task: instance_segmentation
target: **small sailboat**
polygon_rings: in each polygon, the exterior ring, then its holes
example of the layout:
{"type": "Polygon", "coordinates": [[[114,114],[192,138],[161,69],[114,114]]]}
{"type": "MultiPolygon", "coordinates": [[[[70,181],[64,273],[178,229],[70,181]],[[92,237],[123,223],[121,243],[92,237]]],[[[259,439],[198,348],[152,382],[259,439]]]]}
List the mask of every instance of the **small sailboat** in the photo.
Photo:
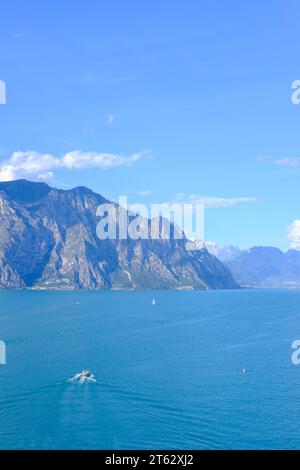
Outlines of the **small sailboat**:
{"type": "Polygon", "coordinates": [[[152,305],[156,305],[156,301],[153,297],[152,304],[152,305]]]}

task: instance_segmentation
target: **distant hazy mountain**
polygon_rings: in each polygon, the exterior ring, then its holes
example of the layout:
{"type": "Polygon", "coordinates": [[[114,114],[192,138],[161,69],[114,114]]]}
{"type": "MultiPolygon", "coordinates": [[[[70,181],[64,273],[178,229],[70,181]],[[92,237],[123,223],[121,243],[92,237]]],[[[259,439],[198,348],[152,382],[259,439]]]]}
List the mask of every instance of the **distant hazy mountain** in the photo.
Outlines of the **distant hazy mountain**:
{"type": "Polygon", "coordinates": [[[218,245],[217,243],[207,241],[209,242],[205,242],[205,245],[208,251],[213,255],[217,257],[220,261],[225,262],[230,261],[236,258],[244,252],[237,247],[232,245],[218,245]]]}
{"type": "MultiPolygon", "coordinates": [[[[23,180],[0,183],[0,288],[45,288],[66,289],[85,288],[89,289],[110,288],[130,289],[157,288],[173,288],[218,289],[238,287],[227,268],[204,248],[200,250],[188,251],[185,248],[186,239],[178,240],[163,240],[160,234],[159,240],[101,240],[97,237],[96,228],[99,219],[96,215],[97,205],[107,202],[103,197],[84,187],[79,187],[69,190],[60,190],[52,188],[44,183],[34,183],[23,180]]],[[[131,214],[131,219],[135,219],[137,215],[131,214]]],[[[115,204],[116,212],[119,207],[115,204]]]]}
{"type": "Polygon", "coordinates": [[[277,287],[282,288],[300,288],[300,252],[295,250],[290,250],[285,253],[276,248],[270,247],[254,247],[247,251],[244,251],[237,257],[226,262],[234,278],[241,286],[273,288],[277,287]]]}

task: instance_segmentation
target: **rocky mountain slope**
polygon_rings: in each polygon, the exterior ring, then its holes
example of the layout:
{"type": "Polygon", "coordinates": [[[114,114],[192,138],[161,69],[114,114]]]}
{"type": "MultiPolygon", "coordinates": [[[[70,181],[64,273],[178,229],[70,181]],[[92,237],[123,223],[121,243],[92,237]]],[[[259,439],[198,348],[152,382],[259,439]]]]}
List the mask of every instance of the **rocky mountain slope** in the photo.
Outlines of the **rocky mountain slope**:
{"type": "MultiPolygon", "coordinates": [[[[24,180],[0,183],[0,288],[95,289],[139,289],[172,288],[218,289],[238,287],[227,268],[204,248],[200,250],[189,251],[185,249],[186,240],[164,240],[161,234],[157,240],[108,239],[100,240],[95,231],[100,218],[96,215],[98,205],[107,202],[103,197],[84,187],[78,187],[71,190],[59,190],[51,187],[44,183],[34,183],[24,180]]],[[[137,216],[130,214],[131,220],[137,216]]],[[[115,204],[116,212],[120,209],[115,204]]]]}

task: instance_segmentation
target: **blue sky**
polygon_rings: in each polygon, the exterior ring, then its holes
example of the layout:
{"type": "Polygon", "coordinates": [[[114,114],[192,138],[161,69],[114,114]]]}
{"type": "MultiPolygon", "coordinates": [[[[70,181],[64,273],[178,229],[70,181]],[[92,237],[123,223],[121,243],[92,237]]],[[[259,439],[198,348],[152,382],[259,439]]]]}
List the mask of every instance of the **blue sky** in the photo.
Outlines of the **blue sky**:
{"type": "Polygon", "coordinates": [[[180,192],[187,201],[192,196],[209,198],[212,202],[206,211],[206,239],[248,247],[254,245],[273,245],[285,249],[289,246],[285,230],[292,222],[300,219],[299,198],[300,157],[299,142],[300,108],[291,102],[291,83],[300,78],[298,51],[300,5],[298,1],[284,0],[241,2],[237,1],[195,0],[183,1],[171,0],[144,2],[135,0],[85,1],[55,0],[46,2],[24,1],[1,2],[0,79],[5,81],[7,88],[7,105],[0,105],[0,174],[3,179],[12,177],[43,178],[53,185],[65,188],[83,184],[110,198],[117,199],[119,194],[128,194],[130,202],[171,202],[180,192]],[[34,168],[38,161],[38,174],[34,168]]]}

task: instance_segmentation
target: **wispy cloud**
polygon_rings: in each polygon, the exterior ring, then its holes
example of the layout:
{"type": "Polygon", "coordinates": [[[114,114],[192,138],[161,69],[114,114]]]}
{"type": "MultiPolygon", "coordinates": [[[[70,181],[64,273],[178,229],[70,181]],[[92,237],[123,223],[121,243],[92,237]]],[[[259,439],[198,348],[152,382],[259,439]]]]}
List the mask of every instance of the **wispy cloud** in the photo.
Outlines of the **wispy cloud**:
{"type": "Polygon", "coordinates": [[[295,249],[300,249],[300,220],[298,219],[299,220],[296,219],[292,224],[287,227],[286,232],[287,239],[290,241],[290,248],[295,249]]]}
{"type": "Polygon", "coordinates": [[[25,37],[24,33],[18,32],[19,33],[16,33],[12,36],[16,39],[23,39],[25,37]]]}
{"type": "Polygon", "coordinates": [[[90,152],[77,151],[69,152],[60,157],[49,154],[44,154],[33,151],[25,151],[27,152],[18,151],[13,153],[10,158],[0,162],[0,181],[4,181],[22,178],[38,180],[49,180],[53,178],[55,170],[61,169],[72,170],[81,170],[94,168],[103,169],[107,169],[124,166],[131,166],[143,157],[144,152],[140,152],[127,156],[117,154],[90,152]]]}
{"type": "Polygon", "coordinates": [[[285,166],[291,168],[295,168],[300,166],[300,159],[298,158],[284,157],[284,158],[273,161],[275,162],[273,163],[279,166],[285,166]]]}
{"type": "Polygon", "coordinates": [[[260,156],[256,159],[259,161],[263,161],[268,162],[274,165],[284,167],[292,168],[296,168],[300,167],[300,158],[291,157],[287,156],[281,158],[277,158],[277,159],[270,156],[260,156]]]}
{"type": "Polygon", "coordinates": [[[233,197],[229,198],[205,196],[196,194],[187,195],[183,193],[177,193],[176,198],[175,198],[177,202],[183,202],[203,205],[207,208],[221,208],[234,206],[241,203],[254,203],[258,202],[257,198],[253,197],[233,197]]]}
{"type": "Polygon", "coordinates": [[[139,195],[139,196],[146,197],[154,194],[156,192],[152,190],[139,190],[135,192],[139,195]]]}
{"type": "Polygon", "coordinates": [[[115,121],[115,118],[113,114],[111,114],[106,117],[106,122],[108,125],[112,125],[115,121]]]}

